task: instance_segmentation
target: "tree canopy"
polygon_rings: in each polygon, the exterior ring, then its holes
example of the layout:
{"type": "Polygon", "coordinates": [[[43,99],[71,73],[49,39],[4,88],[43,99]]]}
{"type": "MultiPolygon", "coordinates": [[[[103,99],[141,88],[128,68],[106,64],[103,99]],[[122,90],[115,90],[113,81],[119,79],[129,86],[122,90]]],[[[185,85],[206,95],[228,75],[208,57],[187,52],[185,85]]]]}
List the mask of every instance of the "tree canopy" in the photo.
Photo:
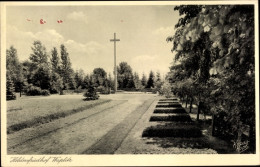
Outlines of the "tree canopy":
{"type": "Polygon", "coordinates": [[[250,126],[250,137],[251,149],[254,148],[255,106],[254,98],[255,96],[254,83],[255,79],[254,62],[255,57],[254,24],[254,5],[182,5],[174,8],[174,10],[178,10],[181,17],[175,26],[176,30],[175,34],[166,39],[173,43],[172,52],[176,53],[174,64],[170,69],[169,78],[173,85],[175,92],[181,96],[190,96],[190,99],[194,99],[197,104],[202,103],[206,105],[212,114],[218,116],[225,112],[224,124],[231,126],[224,131],[217,131],[223,136],[228,136],[236,141],[241,142],[241,135],[245,126],[250,126]],[[190,85],[188,88],[186,85],[190,85]]]}

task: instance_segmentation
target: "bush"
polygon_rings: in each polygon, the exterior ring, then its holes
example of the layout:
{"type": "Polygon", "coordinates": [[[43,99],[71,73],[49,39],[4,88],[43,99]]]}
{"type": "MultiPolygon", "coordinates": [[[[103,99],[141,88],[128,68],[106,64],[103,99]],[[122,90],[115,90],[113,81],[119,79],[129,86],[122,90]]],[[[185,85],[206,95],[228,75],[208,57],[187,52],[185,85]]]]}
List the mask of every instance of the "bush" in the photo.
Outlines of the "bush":
{"type": "Polygon", "coordinates": [[[170,104],[158,104],[157,103],[156,108],[167,108],[178,107],[182,107],[181,104],[176,103],[172,103],[170,104]]]}
{"type": "Polygon", "coordinates": [[[180,125],[169,125],[171,126],[165,125],[161,125],[153,126],[146,128],[143,132],[142,137],[182,137],[186,138],[195,137],[201,137],[202,135],[201,130],[197,127],[194,125],[189,125],[182,124],[180,125]]]}
{"type": "Polygon", "coordinates": [[[45,89],[41,91],[41,95],[45,96],[49,96],[50,95],[50,91],[45,89]]]}
{"type": "Polygon", "coordinates": [[[179,102],[177,101],[159,101],[158,104],[179,104],[179,102]]]}
{"type": "Polygon", "coordinates": [[[6,95],[6,100],[16,100],[16,96],[15,93],[12,92],[12,93],[6,95]]]}
{"type": "Polygon", "coordinates": [[[168,98],[164,99],[159,99],[159,101],[177,101],[179,99],[175,98],[168,98]]]}
{"type": "Polygon", "coordinates": [[[167,98],[169,98],[173,96],[173,94],[171,90],[171,85],[167,82],[165,82],[162,86],[159,92],[160,95],[163,95],[167,98]]]}
{"type": "Polygon", "coordinates": [[[150,121],[150,122],[157,121],[167,121],[182,122],[192,122],[192,121],[189,115],[187,114],[180,114],[182,115],[178,115],[162,116],[151,116],[150,121]]]}
{"type": "Polygon", "coordinates": [[[29,84],[26,90],[26,95],[28,96],[32,96],[41,95],[41,90],[42,92],[41,88],[34,86],[30,84],[30,86],[29,84]]]}
{"type": "Polygon", "coordinates": [[[100,92],[102,94],[110,94],[110,87],[99,86],[97,89],[97,92],[100,92]]]}
{"type": "Polygon", "coordinates": [[[91,86],[90,85],[87,89],[87,90],[84,94],[83,96],[86,97],[84,100],[95,100],[99,99],[99,95],[98,95],[96,90],[95,87],[91,86]]]}
{"type": "Polygon", "coordinates": [[[43,91],[40,87],[34,86],[31,84],[29,85],[28,86],[26,90],[26,95],[29,96],[35,96],[40,95],[49,96],[50,94],[49,90],[44,89],[43,91]]]}
{"type": "Polygon", "coordinates": [[[156,108],[154,111],[154,113],[186,113],[185,109],[183,108],[173,108],[175,109],[169,108],[156,108]]]}

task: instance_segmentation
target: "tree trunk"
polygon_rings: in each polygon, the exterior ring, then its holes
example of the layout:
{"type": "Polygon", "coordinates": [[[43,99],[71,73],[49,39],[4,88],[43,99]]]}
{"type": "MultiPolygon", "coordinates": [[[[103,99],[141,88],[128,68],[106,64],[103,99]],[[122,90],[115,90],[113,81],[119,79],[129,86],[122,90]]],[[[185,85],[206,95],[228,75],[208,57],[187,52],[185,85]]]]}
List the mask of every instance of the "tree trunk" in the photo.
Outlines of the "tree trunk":
{"type": "Polygon", "coordinates": [[[186,104],[185,108],[187,108],[188,100],[188,95],[186,95],[186,104]]]}
{"type": "Polygon", "coordinates": [[[213,112],[212,117],[212,126],[211,135],[214,136],[215,136],[215,114],[213,112]]]}
{"type": "Polygon", "coordinates": [[[201,102],[199,102],[197,115],[197,121],[199,121],[199,116],[201,108],[201,102]]]}
{"type": "Polygon", "coordinates": [[[190,114],[192,110],[192,108],[193,98],[190,98],[190,114]]]}
{"type": "Polygon", "coordinates": [[[64,89],[60,88],[60,95],[63,95],[63,90],[64,89]]]}

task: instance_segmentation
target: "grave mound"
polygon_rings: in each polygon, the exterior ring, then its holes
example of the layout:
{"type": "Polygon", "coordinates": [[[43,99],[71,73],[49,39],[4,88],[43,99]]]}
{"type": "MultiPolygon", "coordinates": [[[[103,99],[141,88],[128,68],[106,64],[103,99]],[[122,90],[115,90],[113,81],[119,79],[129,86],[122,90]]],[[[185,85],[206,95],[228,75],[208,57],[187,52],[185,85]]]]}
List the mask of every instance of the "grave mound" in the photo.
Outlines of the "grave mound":
{"type": "Polygon", "coordinates": [[[158,104],[157,103],[156,108],[169,108],[176,107],[174,108],[178,107],[182,107],[181,104],[177,103],[172,103],[170,104],[158,104]]]}
{"type": "Polygon", "coordinates": [[[175,125],[177,126],[171,125],[172,126],[162,125],[153,126],[146,128],[143,132],[142,137],[178,137],[182,138],[201,137],[202,135],[202,134],[201,130],[197,127],[193,125],[186,124],[182,124],[180,125],[175,125]]]}
{"type": "Polygon", "coordinates": [[[187,114],[180,114],[178,115],[174,115],[158,116],[151,116],[150,118],[150,122],[159,121],[169,121],[173,122],[171,121],[178,122],[192,122],[192,121],[189,115],[187,114]]]}
{"type": "Polygon", "coordinates": [[[155,108],[154,113],[187,113],[184,108],[155,108]]]}

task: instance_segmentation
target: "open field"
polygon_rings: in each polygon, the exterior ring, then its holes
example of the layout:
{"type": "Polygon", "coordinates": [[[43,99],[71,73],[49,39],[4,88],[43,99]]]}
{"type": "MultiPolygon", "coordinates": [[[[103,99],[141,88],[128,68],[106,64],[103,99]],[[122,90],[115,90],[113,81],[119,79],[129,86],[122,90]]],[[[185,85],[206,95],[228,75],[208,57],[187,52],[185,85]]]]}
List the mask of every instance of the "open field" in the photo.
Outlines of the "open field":
{"type": "Polygon", "coordinates": [[[11,101],[7,101],[7,120],[8,133],[15,131],[38,124],[51,121],[60,117],[64,117],[70,114],[81,111],[88,108],[105,103],[111,100],[103,98],[93,101],[83,101],[83,95],[67,95],[65,96],[53,95],[48,97],[36,97],[22,98],[18,100],[11,101]]]}
{"type": "MultiPolygon", "coordinates": [[[[140,117],[147,109],[157,96],[153,94],[114,94],[101,96],[100,100],[108,99],[111,101],[84,110],[46,123],[17,131],[8,135],[7,143],[8,147],[8,154],[67,154],[65,153],[74,154],[81,154],[84,152],[88,152],[88,149],[95,148],[99,150],[107,148],[110,146],[115,146],[114,151],[120,146],[122,141],[123,141],[140,117]],[[106,145],[101,141],[106,141],[107,138],[111,142],[106,145]]],[[[56,99],[55,95],[46,98],[44,97],[39,98],[41,102],[47,100],[56,99]]],[[[70,98],[75,100],[82,96],[79,95],[78,97],[74,96],[70,98]]],[[[66,98],[66,96],[61,96],[61,98],[66,98]]],[[[107,153],[104,149],[102,153],[107,153]]],[[[19,112],[18,110],[13,112],[19,112]]]]}

